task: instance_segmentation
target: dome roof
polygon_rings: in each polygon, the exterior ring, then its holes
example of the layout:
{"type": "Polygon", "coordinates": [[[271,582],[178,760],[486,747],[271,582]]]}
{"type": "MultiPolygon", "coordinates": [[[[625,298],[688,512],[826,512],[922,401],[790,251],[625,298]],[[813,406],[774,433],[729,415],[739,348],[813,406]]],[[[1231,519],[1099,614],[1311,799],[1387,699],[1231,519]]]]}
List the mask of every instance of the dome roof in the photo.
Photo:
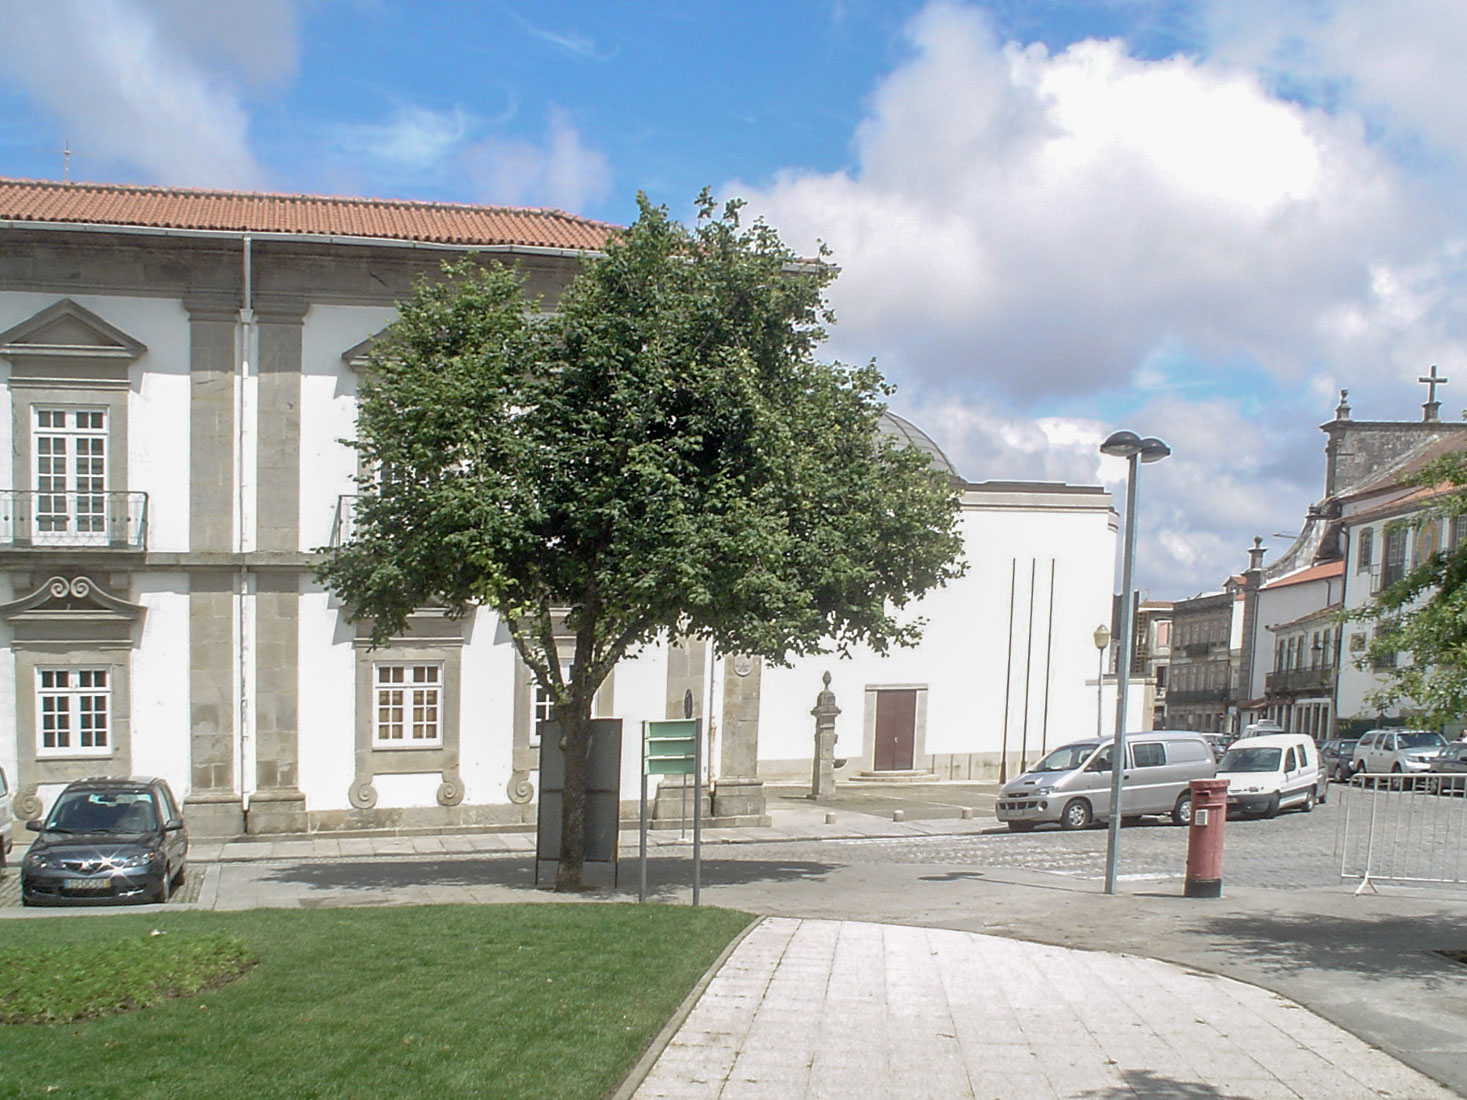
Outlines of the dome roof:
{"type": "Polygon", "coordinates": [[[940,447],[924,432],[909,421],[886,410],[878,421],[879,430],[896,441],[898,445],[914,447],[926,453],[933,468],[957,482],[964,481],[940,447]]]}

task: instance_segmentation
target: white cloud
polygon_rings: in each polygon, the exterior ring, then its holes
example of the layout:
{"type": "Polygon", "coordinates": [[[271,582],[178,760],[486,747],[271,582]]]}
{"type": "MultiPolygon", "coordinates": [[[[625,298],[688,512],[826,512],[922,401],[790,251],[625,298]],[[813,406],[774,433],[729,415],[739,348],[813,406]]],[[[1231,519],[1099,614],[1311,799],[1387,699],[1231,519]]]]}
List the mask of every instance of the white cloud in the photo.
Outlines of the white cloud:
{"type": "Polygon", "coordinates": [[[474,191],[480,200],[502,204],[549,206],[575,212],[604,198],[610,190],[612,174],[606,155],[583,144],[578,132],[564,112],[552,111],[544,142],[540,144],[518,139],[488,138],[465,150],[463,160],[474,191]]]}
{"type": "MultiPolygon", "coordinates": [[[[206,42],[218,56],[230,58],[257,80],[280,80],[294,68],[294,42],[290,37],[271,46],[264,34],[240,36],[236,19],[221,20],[209,5],[148,3],[144,0],[49,0],[44,5],[12,0],[0,5],[6,33],[0,37],[0,79],[19,87],[56,120],[75,148],[126,165],[153,181],[175,185],[260,186],[263,174],[249,148],[249,118],[237,87],[220,70],[202,63],[189,48],[206,42]]],[[[286,0],[264,0],[250,6],[262,29],[294,32],[293,16],[286,0]]]]}
{"type": "Polygon", "coordinates": [[[1349,301],[1369,301],[1370,265],[1401,263],[1418,241],[1395,169],[1366,143],[1358,124],[1273,98],[1248,73],[1187,58],[1147,61],[1129,57],[1119,42],[1083,41],[1053,56],[1042,46],[999,45],[978,12],[937,4],[912,23],[913,57],[878,86],[856,140],[858,169],[837,175],[788,174],[762,189],[730,184],[803,250],[818,237],[831,245],[845,272],[832,295],[843,322],[839,347],[896,359],[903,372],[993,389],[1024,403],[1124,385],[1152,349],[1171,340],[1218,361],[1248,354],[1285,377],[1309,370],[1321,320],[1349,301]]]}
{"type": "MultiPolygon", "coordinates": [[[[918,404],[910,410],[968,476],[1116,482],[1093,450],[1108,428],[1097,422],[1028,417],[1089,402],[1173,443],[1175,457],[1147,472],[1143,524],[1155,541],[1147,573],[1184,592],[1214,586],[1245,563],[1251,535],[1293,530],[1321,487],[1319,424],[1346,385],[1363,416],[1410,417],[1418,400],[1407,384],[1433,362],[1467,375],[1467,232],[1425,200],[1430,194],[1364,115],[1321,94],[1318,105],[1281,97],[1278,72],[1261,70],[1240,44],[1225,55],[1138,59],[1119,41],[1082,40],[1057,53],[1037,44],[1000,43],[976,9],[936,2],[910,24],[911,56],[877,85],[855,139],[853,168],[830,174],[790,171],[759,187],[730,183],[801,252],[824,240],[844,271],[831,293],[838,316],[830,353],[855,362],[873,356],[918,404]],[[1169,363],[1181,361],[1190,373],[1185,386],[1169,363]]],[[[1349,0],[1336,22],[1296,21],[1296,49],[1350,62],[1345,43],[1370,38],[1369,8],[1349,0]]],[[[1415,99],[1381,60],[1378,71],[1353,70],[1364,87],[1404,118],[1415,99]]],[[[1278,33],[1251,52],[1279,58],[1278,33]]],[[[1393,49],[1409,42],[1405,31],[1386,36],[1393,49]]],[[[1446,17],[1426,24],[1455,34],[1446,17]]]]}
{"type": "Polygon", "coordinates": [[[410,104],[398,106],[385,122],[339,127],[332,136],[333,143],[350,159],[365,163],[369,175],[372,165],[394,177],[411,176],[436,176],[449,167],[449,162],[458,154],[474,122],[460,106],[441,112],[410,104]]]}

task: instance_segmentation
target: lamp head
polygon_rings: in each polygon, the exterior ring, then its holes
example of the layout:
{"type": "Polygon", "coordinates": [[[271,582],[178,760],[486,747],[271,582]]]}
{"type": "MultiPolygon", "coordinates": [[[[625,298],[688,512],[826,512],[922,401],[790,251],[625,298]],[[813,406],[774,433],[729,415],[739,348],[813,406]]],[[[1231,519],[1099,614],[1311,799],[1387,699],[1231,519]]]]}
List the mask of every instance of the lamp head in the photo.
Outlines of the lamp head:
{"type": "Polygon", "coordinates": [[[1108,646],[1111,637],[1111,633],[1108,627],[1104,623],[1096,628],[1093,634],[1093,640],[1097,649],[1102,650],[1108,646]]]}
{"type": "Polygon", "coordinates": [[[1152,463],[1168,457],[1171,453],[1171,448],[1163,441],[1155,437],[1140,438],[1136,433],[1126,430],[1118,430],[1106,438],[1099,449],[1102,454],[1129,459],[1138,455],[1142,463],[1152,463]]]}

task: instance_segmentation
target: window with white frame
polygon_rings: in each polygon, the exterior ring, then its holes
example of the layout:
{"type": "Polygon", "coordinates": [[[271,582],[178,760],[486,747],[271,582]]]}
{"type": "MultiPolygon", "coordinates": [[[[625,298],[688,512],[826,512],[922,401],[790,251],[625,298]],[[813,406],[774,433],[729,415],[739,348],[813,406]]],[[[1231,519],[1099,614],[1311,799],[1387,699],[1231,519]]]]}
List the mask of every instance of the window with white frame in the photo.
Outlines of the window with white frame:
{"type": "Polygon", "coordinates": [[[37,756],[105,755],[111,752],[110,725],[110,677],[107,668],[38,668],[37,673],[37,756]]]}
{"type": "Polygon", "coordinates": [[[92,544],[107,541],[107,499],[106,495],[108,427],[106,410],[46,407],[33,408],[33,449],[35,469],[34,539],[39,543],[92,544]]]}
{"type": "Polygon", "coordinates": [[[442,741],[442,709],[443,665],[435,663],[379,663],[374,666],[374,688],[376,712],[373,734],[374,746],[381,748],[437,747],[442,741]]]}

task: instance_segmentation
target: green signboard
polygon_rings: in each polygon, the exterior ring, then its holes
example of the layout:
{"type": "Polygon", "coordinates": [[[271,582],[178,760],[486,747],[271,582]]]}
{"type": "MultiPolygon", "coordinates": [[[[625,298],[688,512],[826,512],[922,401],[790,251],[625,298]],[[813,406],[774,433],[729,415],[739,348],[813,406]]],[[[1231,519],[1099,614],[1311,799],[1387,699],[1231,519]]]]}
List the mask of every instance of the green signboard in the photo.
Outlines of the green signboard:
{"type": "Polygon", "coordinates": [[[696,767],[698,728],[698,720],[694,719],[644,721],[644,775],[694,775],[696,767]]]}

